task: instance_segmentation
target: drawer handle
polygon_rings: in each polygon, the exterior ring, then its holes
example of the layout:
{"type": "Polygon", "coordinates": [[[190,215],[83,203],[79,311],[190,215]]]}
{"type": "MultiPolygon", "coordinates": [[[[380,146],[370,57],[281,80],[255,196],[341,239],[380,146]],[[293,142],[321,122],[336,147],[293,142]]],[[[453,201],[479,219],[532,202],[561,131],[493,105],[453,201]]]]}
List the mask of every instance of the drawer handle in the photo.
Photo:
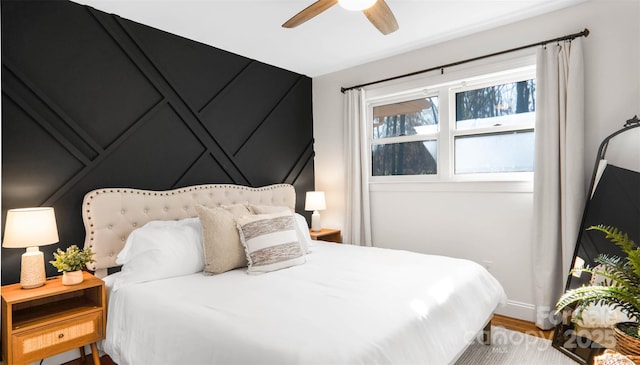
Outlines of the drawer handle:
{"type": "Polygon", "coordinates": [[[61,339],[64,337],[64,334],[62,333],[58,335],[58,338],[61,339]]]}

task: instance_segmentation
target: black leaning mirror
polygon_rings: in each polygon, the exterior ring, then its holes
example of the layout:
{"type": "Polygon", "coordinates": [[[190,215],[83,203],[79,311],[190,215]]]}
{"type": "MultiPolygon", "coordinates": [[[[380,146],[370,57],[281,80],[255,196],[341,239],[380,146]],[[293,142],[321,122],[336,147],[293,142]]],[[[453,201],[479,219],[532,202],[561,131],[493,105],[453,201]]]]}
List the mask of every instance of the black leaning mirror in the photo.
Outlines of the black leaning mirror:
{"type": "MultiPolygon", "coordinates": [[[[595,258],[602,253],[619,256],[623,254],[617,246],[596,231],[585,231],[588,227],[601,224],[614,226],[627,233],[636,243],[640,243],[640,127],[639,119],[635,117],[626,122],[623,128],[604,139],[599,148],[589,191],[591,196],[586,202],[572,263],[572,267],[586,266],[593,267],[597,265],[595,258]]],[[[565,310],[562,314],[562,322],[556,326],[552,345],[578,362],[584,364],[591,364],[594,356],[615,345],[612,329],[606,327],[606,322],[616,321],[615,316],[610,313],[606,307],[594,309],[589,318],[585,317],[582,321],[572,322],[571,317],[571,310],[565,310]]],[[[591,276],[585,273],[568,276],[566,290],[590,284],[591,276]]]]}

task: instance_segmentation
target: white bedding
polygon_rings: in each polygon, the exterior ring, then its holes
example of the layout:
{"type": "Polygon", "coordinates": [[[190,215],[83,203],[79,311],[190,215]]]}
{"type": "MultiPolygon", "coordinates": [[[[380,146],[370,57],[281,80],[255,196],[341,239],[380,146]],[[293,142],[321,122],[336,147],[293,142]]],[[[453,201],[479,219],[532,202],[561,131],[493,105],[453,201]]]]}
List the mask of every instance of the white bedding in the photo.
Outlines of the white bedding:
{"type": "MultiPolygon", "coordinates": [[[[502,287],[483,267],[471,261],[392,250],[317,242],[303,265],[260,275],[248,275],[243,268],[214,276],[207,276],[201,273],[124,286],[109,293],[107,335],[103,349],[119,365],[136,364],[399,364],[448,364],[456,358],[483,326],[497,305],[506,299],[502,287]]],[[[111,288],[118,279],[117,273],[106,278],[107,286],[111,288]]]]}

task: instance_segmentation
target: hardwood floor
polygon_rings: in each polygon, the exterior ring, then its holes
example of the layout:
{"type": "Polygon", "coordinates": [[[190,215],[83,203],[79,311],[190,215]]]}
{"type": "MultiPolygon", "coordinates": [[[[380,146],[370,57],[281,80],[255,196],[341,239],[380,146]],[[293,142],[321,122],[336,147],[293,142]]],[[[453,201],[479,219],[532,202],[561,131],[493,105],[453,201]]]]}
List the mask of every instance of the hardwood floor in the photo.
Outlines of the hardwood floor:
{"type": "Polygon", "coordinates": [[[536,325],[532,322],[525,321],[504,316],[495,314],[492,320],[492,326],[500,326],[512,330],[525,333],[534,336],[551,340],[553,336],[553,330],[548,330],[544,331],[536,327],[536,325]]]}
{"type": "MultiPolygon", "coordinates": [[[[87,355],[84,362],[79,358],[68,362],[61,365],[94,365],[94,363],[91,355],[87,353],[87,355]]],[[[117,365],[116,363],[111,360],[111,358],[107,355],[105,355],[100,358],[100,361],[101,365],[117,365]]]]}
{"type": "MultiPolygon", "coordinates": [[[[508,329],[525,333],[534,336],[551,340],[553,336],[553,330],[544,331],[537,328],[533,322],[530,322],[495,314],[493,317],[492,322],[492,326],[500,326],[508,329]]],[[[80,358],[61,365],[94,365],[91,356],[86,356],[86,361],[82,362],[80,358]]],[[[105,355],[101,357],[101,365],[116,365],[109,356],[105,355]]]]}

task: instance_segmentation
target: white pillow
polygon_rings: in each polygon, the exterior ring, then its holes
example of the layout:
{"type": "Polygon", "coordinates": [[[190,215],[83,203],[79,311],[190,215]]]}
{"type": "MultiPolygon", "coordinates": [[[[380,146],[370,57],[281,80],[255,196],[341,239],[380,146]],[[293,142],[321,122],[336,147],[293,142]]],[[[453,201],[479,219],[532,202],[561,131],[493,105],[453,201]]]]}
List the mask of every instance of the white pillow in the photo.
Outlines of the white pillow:
{"type": "Polygon", "coordinates": [[[289,207],[285,206],[271,205],[264,205],[248,204],[248,208],[250,209],[252,213],[256,215],[259,214],[270,214],[283,212],[287,212],[291,213],[292,211],[289,207]]]}
{"type": "Polygon", "coordinates": [[[131,284],[190,274],[203,271],[204,267],[204,257],[202,245],[202,229],[198,218],[187,218],[182,220],[172,221],[150,221],[143,226],[131,232],[122,251],[117,256],[116,263],[122,265],[121,274],[118,279],[118,283],[114,285],[114,290],[126,284],[131,284]]]}
{"type": "Polygon", "coordinates": [[[284,212],[280,213],[245,216],[236,219],[241,241],[245,249],[248,263],[248,273],[262,273],[277,270],[305,263],[304,253],[298,239],[297,224],[293,214],[284,212]]]}
{"type": "Polygon", "coordinates": [[[308,225],[305,217],[296,212],[294,216],[296,220],[296,229],[300,243],[304,253],[307,254],[311,252],[311,247],[315,244],[311,238],[308,225]]]}

